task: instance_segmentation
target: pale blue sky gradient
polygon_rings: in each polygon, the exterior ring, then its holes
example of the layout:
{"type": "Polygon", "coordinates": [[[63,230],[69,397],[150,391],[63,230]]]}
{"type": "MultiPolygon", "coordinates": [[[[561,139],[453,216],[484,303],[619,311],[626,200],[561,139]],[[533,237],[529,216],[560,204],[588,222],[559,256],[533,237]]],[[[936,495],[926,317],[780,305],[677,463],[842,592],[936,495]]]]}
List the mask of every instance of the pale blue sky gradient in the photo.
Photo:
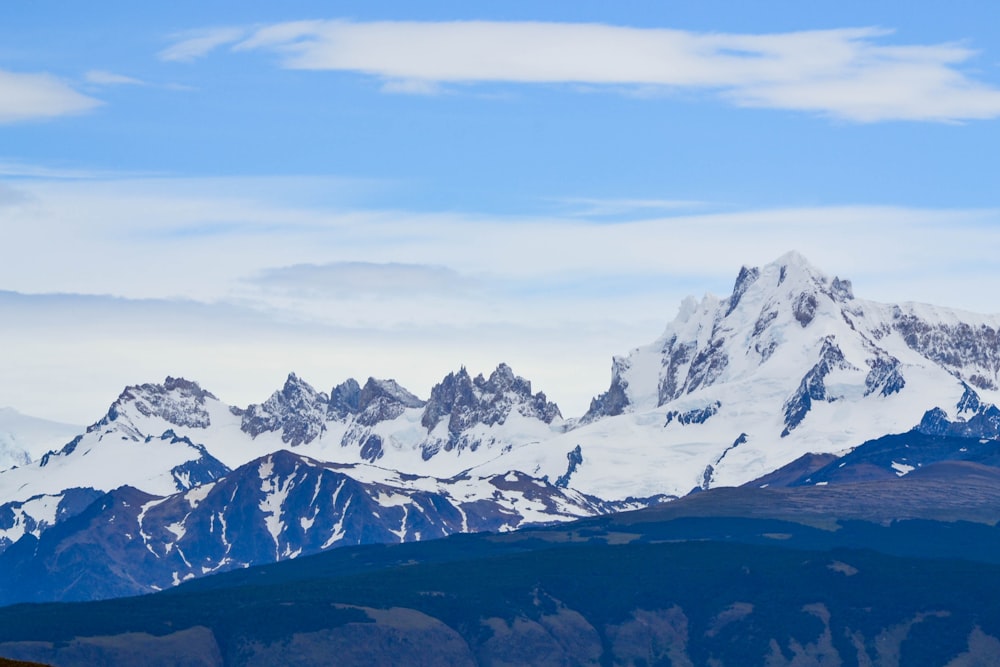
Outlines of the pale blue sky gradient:
{"type": "Polygon", "coordinates": [[[740,265],[765,263],[794,247],[827,272],[852,278],[859,297],[936,302],[979,311],[1000,312],[1000,167],[1000,4],[983,2],[503,2],[354,2],[80,3],[64,1],[0,4],[0,280],[2,331],[0,403],[61,420],[95,421],[124,384],[186,373],[233,403],[261,400],[292,370],[326,390],[349,375],[393,376],[419,395],[460,363],[483,372],[506,360],[575,416],[605,387],[610,357],[656,337],[687,293],[727,292],[740,265]],[[225,352],[237,338],[245,356],[225,352]]]}

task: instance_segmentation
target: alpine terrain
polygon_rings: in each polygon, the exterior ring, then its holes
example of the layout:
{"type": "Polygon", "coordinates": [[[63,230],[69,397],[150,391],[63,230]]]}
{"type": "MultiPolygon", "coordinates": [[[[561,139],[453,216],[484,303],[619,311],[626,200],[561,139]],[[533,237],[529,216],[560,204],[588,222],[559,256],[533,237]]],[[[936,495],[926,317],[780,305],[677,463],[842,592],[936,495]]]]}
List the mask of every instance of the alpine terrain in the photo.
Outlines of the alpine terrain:
{"type": "Polygon", "coordinates": [[[48,435],[16,432],[2,441],[19,443],[0,475],[0,602],[100,599],[162,590],[204,575],[289,559],[349,545],[419,541],[464,532],[501,532],[647,507],[720,487],[813,488],[879,480],[890,482],[942,463],[991,470],[1000,463],[1000,344],[1000,318],[922,304],[884,304],[857,298],[849,280],[827,276],[794,251],[763,267],[742,267],[729,297],[688,298],[660,338],[613,360],[610,384],[581,417],[566,419],[555,404],[504,363],[488,374],[472,375],[464,368],[448,374],[422,399],[390,379],[346,380],[324,392],[294,374],[263,402],[243,407],[229,405],[195,382],[178,378],[127,387],[99,420],[49,451],[48,435]]]}

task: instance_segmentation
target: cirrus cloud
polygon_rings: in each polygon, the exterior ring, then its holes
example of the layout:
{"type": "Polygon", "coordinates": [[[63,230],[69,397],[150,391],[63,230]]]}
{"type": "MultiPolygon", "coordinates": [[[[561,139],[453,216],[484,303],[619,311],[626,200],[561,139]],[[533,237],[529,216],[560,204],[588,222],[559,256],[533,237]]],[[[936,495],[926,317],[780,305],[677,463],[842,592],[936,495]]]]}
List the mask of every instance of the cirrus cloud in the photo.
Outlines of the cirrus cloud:
{"type": "Polygon", "coordinates": [[[87,83],[103,86],[128,85],[145,85],[144,81],[131,77],[103,70],[90,70],[83,75],[87,83]]]}
{"type": "Polygon", "coordinates": [[[159,58],[164,61],[191,62],[206,55],[217,48],[241,40],[247,33],[247,29],[239,27],[219,27],[206,29],[182,32],[173,35],[173,44],[159,53],[159,58]]]}
{"type": "Polygon", "coordinates": [[[222,45],[231,44],[233,51],[264,50],[279,54],[283,66],[290,69],[351,71],[382,78],[384,92],[435,94],[443,84],[511,83],[596,85],[619,89],[703,90],[735,105],[803,111],[861,123],[896,120],[949,122],[1000,117],[1000,89],[989,82],[973,78],[961,68],[976,56],[975,50],[954,43],[901,45],[885,43],[893,31],[869,27],[758,34],[701,33],[681,30],[622,27],[600,24],[470,21],[435,22],[314,20],[286,22],[251,28],[227,28],[185,34],[160,55],[165,60],[193,60],[222,45]]]}

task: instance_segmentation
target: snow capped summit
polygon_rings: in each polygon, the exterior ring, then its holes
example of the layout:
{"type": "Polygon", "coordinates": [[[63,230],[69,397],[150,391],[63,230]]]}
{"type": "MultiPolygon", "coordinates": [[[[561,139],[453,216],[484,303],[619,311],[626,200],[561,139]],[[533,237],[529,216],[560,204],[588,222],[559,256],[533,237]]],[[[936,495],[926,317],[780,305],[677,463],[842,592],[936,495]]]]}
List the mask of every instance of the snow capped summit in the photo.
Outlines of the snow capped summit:
{"type": "MultiPolygon", "coordinates": [[[[191,428],[207,428],[213,423],[206,407],[206,401],[219,401],[215,396],[201,388],[196,382],[168,376],[161,384],[151,384],[133,385],[126,388],[110,407],[103,419],[87,428],[88,432],[115,422],[134,426],[150,420],[160,420],[169,424],[191,428]]],[[[141,432],[142,428],[137,428],[137,432],[141,432]]]]}
{"type": "Polygon", "coordinates": [[[686,298],[674,319],[656,341],[613,360],[610,387],[594,399],[587,413],[570,432],[546,442],[546,449],[516,452],[518,467],[555,479],[570,474],[569,486],[607,499],[662,493],[681,495],[696,487],[741,484],[808,453],[838,452],[884,434],[906,432],[920,422],[926,411],[937,406],[953,417],[970,404],[969,389],[976,388],[976,402],[997,403],[1000,380],[1000,317],[974,315],[944,308],[916,304],[887,305],[856,298],[850,281],[826,274],[792,251],[763,267],[741,267],[729,297],[686,298]],[[567,456],[579,463],[567,468],[567,456]]]}
{"type": "MultiPolygon", "coordinates": [[[[825,275],[797,252],[790,252],[762,268],[742,267],[729,297],[722,300],[710,294],[699,302],[691,298],[684,301],[676,318],[653,344],[633,350],[628,357],[614,359],[610,389],[595,399],[584,421],[660,406],[713,385],[743,381],[751,377],[806,381],[805,396],[819,397],[821,378],[834,370],[863,372],[865,395],[878,391],[885,396],[900,390],[905,383],[898,358],[877,342],[908,318],[899,312],[886,323],[882,306],[855,299],[850,281],[825,275]]],[[[931,334],[935,327],[909,324],[907,328],[931,334]]],[[[916,334],[910,333],[910,349],[920,348],[916,334]]]]}
{"type": "Polygon", "coordinates": [[[205,407],[206,400],[217,400],[213,394],[204,390],[196,383],[180,378],[175,378],[168,376],[162,385],[146,384],[127,387],[109,409],[107,416],[99,424],[104,425],[124,415],[128,417],[157,418],[178,426],[198,428],[206,428],[211,425],[211,419],[205,407]]]}
{"type": "Polygon", "coordinates": [[[853,297],[850,282],[826,276],[796,252],[790,252],[762,268],[744,266],[739,271],[731,295],[724,299],[708,294],[700,302],[691,297],[684,300],[675,319],[655,342],[614,360],[611,385],[607,392],[595,398],[583,419],[584,423],[638,409],[657,407],[703,387],[744,377],[766,362],[796,332],[788,332],[792,321],[804,329],[820,318],[813,330],[837,324],[853,297]],[[737,356],[735,348],[740,348],[744,353],[737,356]]]}

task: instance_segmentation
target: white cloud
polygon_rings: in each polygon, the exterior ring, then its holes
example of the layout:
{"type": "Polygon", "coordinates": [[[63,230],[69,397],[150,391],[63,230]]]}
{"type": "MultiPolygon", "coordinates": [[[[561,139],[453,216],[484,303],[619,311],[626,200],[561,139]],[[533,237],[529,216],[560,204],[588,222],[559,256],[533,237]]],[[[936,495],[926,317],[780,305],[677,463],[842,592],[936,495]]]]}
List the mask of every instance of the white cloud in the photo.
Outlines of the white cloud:
{"type": "Polygon", "coordinates": [[[102,86],[125,85],[145,85],[145,82],[135,78],[102,70],[90,70],[84,74],[85,80],[89,83],[102,86]]]}
{"type": "MultiPolygon", "coordinates": [[[[951,121],[1000,117],[1000,88],[972,78],[959,68],[977,55],[973,50],[952,44],[898,46],[884,43],[891,31],[874,28],[852,28],[753,35],[621,27],[596,24],[467,21],[449,22],[398,22],[298,21],[259,27],[234,46],[234,50],[265,49],[280,53],[285,68],[354,71],[383,78],[386,92],[432,93],[443,83],[462,84],[487,82],[564,83],[617,87],[630,86],[644,95],[652,88],[714,91],[737,105],[814,112],[856,122],[896,120],[951,121]]],[[[234,42],[232,33],[210,43],[234,42]]],[[[188,40],[170,48],[191,49],[188,40]]]]}
{"type": "Polygon", "coordinates": [[[434,384],[464,364],[474,373],[489,372],[502,360],[559,403],[567,415],[582,414],[593,395],[606,389],[611,353],[624,351],[617,338],[628,338],[628,345],[654,337],[662,324],[647,329],[629,322],[580,323],[569,332],[539,322],[532,326],[497,323],[472,327],[451,324],[397,327],[320,325],[298,321],[281,321],[251,309],[218,303],[209,305],[181,301],[121,299],[74,295],[26,295],[0,291],[0,313],[6,325],[0,329],[0,350],[17,350],[17,354],[0,354],[0,405],[11,405],[28,414],[61,418],[76,423],[91,423],[101,417],[126,384],[161,381],[167,374],[196,380],[225,401],[239,405],[265,400],[291,370],[324,391],[351,376],[363,381],[370,376],[395,379],[425,398],[434,384]]]}
{"type": "Polygon", "coordinates": [[[393,377],[425,396],[432,384],[462,364],[484,372],[505,360],[558,402],[569,416],[582,413],[589,398],[607,387],[609,357],[656,338],[687,294],[728,294],[740,266],[764,264],[796,248],[824,271],[852,279],[858,296],[886,301],[922,300],[984,312],[1000,312],[1000,292],[988,288],[1000,273],[1000,210],[933,210],[870,206],[728,211],[696,210],[609,224],[578,217],[498,217],[363,210],[333,200],[318,206],[316,194],[352,186],[319,178],[290,198],[286,179],[22,178],[16,180],[17,203],[3,208],[4,262],[0,263],[0,288],[27,294],[74,292],[122,297],[28,297],[16,309],[11,298],[0,301],[0,376],[12,380],[0,389],[0,401],[39,415],[73,421],[95,420],[125,382],[158,380],[167,374],[190,376],[232,402],[261,401],[293,369],[324,389],[349,375],[393,377]],[[64,401],[82,406],[77,413],[40,410],[46,401],[59,406],[63,391],[74,393],[64,401]]]}
{"type": "MultiPolygon", "coordinates": [[[[890,277],[934,268],[943,283],[954,284],[948,273],[969,263],[998,267],[994,248],[1000,246],[1000,212],[993,210],[931,210],[883,206],[852,206],[719,211],[703,210],[652,211],[655,216],[610,223],[583,217],[466,215],[369,210],[351,205],[353,184],[335,179],[313,179],[297,192],[286,191],[287,179],[77,178],[19,178],[16,183],[23,204],[5,211],[6,261],[0,265],[0,288],[29,292],[77,291],[140,298],[177,296],[204,301],[248,296],[268,282],[290,288],[308,277],[328,286],[343,280],[377,285],[382,292],[410,281],[413,290],[441,295],[451,277],[477,280],[477,289],[498,285],[501,294],[535,291],[538,304],[546,303],[545,290],[557,288],[564,301],[576,284],[580,294],[603,293],[607,282],[631,281],[632,286],[678,279],[727,282],[742,263],[766,263],[789,249],[798,249],[819,266],[850,274],[876,267],[890,277]],[[344,199],[317,204],[317,193],[327,194],[344,189],[344,199]]],[[[958,290],[967,308],[1000,311],[1000,297],[987,290],[958,290]]],[[[549,306],[571,312],[580,305],[571,299],[549,306]]],[[[513,298],[500,305],[513,311],[520,305],[513,298]]],[[[916,293],[901,298],[923,299],[916,293]]]]}
{"type": "Polygon", "coordinates": [[[218,47],[237,42],[246,35],[247,29],[239,27],[218,27],[207,29],[183,32],[173,35],[174,43],[167,48],[158,53],[158,57],[163,61],[191,62],[205,56],[218,47]]]}
{"type": "Polygon", "coordinates": [[[442,89],[440,85],[433,81],[413,79],[391,79],[385,81],[381,87],[381,91],[386,93],[418,95],[435,95],[441,93],[442,89]]]}
{"type": "Polygon", "coordinates": [[[31,120],[51,118],[85,112],[91,110],[102,103],[98,100],[84,95],[76,91],[66,83],[55,77],[44,73],[17,73],[0,70],[0,124],[31,120]]]}

